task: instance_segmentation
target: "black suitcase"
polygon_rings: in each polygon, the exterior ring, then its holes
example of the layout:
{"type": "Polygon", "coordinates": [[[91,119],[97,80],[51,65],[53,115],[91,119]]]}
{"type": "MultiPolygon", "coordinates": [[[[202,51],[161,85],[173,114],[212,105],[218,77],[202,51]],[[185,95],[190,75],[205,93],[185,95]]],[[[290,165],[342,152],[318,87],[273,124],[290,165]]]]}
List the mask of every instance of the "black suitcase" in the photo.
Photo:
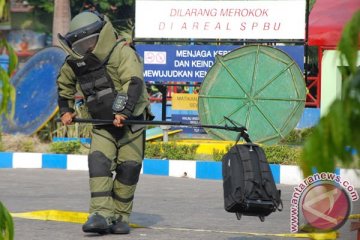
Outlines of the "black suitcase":
{"type": "Polygon", "coordinates": [[[222,157],[222,167],[224,198],[224,207],[227,212],[236,213],[237,218],[240,220],[242,215],[249,216],[258,216],[262,222],[264,221],[266,216],[277,210],[282,211],[282,202],[280,197],[281,193],[276,187],[271,171],[270,167],[266,159],[265,153],[261,147],[253,143],[252,144],[246,133],[248,143],[244,144],[236,144],[222,157]]]}

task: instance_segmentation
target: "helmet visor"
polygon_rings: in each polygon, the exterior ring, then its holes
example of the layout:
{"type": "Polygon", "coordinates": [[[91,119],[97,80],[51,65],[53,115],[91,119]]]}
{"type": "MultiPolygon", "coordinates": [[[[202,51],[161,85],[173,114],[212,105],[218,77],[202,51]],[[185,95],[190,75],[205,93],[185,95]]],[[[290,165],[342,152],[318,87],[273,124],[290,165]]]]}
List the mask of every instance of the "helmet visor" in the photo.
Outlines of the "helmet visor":
{"type": "Polygon", "coordinates": [[[82,56],[83,56],[87,53],[92,51],[94,48],[96,44],[98,39],[99,33],[95,33],[95,34],[90,35],[81,39],[80,39],[72,44],[72,50],[78,54],[82,56]]]}

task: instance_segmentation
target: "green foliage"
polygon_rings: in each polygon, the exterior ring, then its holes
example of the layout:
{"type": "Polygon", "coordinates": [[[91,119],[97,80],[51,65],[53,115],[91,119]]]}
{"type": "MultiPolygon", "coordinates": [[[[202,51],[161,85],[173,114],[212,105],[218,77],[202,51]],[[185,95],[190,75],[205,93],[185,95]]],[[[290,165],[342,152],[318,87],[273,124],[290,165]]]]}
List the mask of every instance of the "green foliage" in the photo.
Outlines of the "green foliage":
{"type": "Polygon", "coordinates": [[[221,150],[214,148],[213,147],[212,156],[214,161],[221,161],[223,156],[228,152],[233,145],[231,144],[230,144],[225,147],[225,150],[221,150]]]}
{"type": "Polygon", "coordinates": [[[341,53],[343,57],[342,60],[346,60],[349,65],[350,71],[351,72],[346,73],[349,77],[357,71],[357,52],[359,44],[360,22],[360,10],[358,10],[353,16],[349,23],[348,22],[344,28],[341,39],[338,46],[338,49],[341,53]]]}
{"type": "MultiPolygon", "coordinates": [[[[61,118],[59,113],[53,117],[41,130],[36,133],[41,141],[51,141],[55,137],[81,138],[91,138],[93,128],[92,124],[87,124],[81,123],[83,124],[76,123],[66,126],[61,123],[56,122],[56,119],[61,118]]],[[[76,116],[79,118],[83,118],[87,119],[91,117],[87,110],[86,106],[83,103],[83,105],[75,107],[76,116]]]]}
{"type": "MultiPolygon", "coordinates": [[[[112,17],[121,17],[126,18],[130,11],[126,12],[122,9],[130,6],[133,7],[135,3],[135,0],[110,1],[106,0],[93,0],[94,7],[98,12],[106,14],[112,17]],[[123,14],[116,14],[120,12],[123,14]]],[[[28,0],[29,4],[35,7],[37,11],[42,11],[46,13],[54,13],[54,1],[42,0],[28,0]]],[[[84,0],[69,0],[71,9],[72,15],[73,16],[86,9],[87,5],[84,0]]],[[[130,13],[133,18],[135,13],[130,13]]]]}
{"type": "Polygon", "coordinates": [[[293,147],[285,145],[275,145],[269,146],[263,145],[265,146],[262,146],[265,152],[268,162],[273,164],[294,165],[298,165],[298,164],[300,160],[301,152],[301,148],[299,147],[293,147]]]}
{"type": "Polygon", "coordinates": [[[7,42],[5,39],[0,39],[0,50],[4,48],[5,48],[8,54],[9,58],[9,64],[8,71],[7,71],[0,66],[0,115],[3,114],[11,118],[14,116],[15,110],[15,106],[14,102],[15,102],[16,93],[14,87],[11,85],[10,80],[10,76],[12,75],[16,68],[18,63],[18,59],[13,48],[7,42]],[[8,105],[10,102],[13,103],[11,108],[10,115],[8,112],[8,105]]]}
{"type": "Polygon", "coordinates": [[[146,144],[145,155],[148,158],[160,158],[183,160],[193,160],[195,159],[196,151],[199,145],[197,144],[185,145],[181,145],[174,143],[176,142],[165,143],[156,142],[152,143],[146,144]]]}
{"type": "Polygon", "coordinates": [[[35,142],[31,141],[27,140],[29,141],[25,141],[20,144],[22,144],[21,148],[23,152],[34,152],[35,146],[34,147],[34,143],[35,142]]]}
{"type": "MultiPolygon", "coordinates": [[[[175,160],[194,160],[196,155],[196,151],[199,145],[195,144],[189,145],[179,145],[174,142],[168,143],[156,142],[146,144],[145,155],[148,158],[158,158],[163,159],[163,158],[175,160]]],[[[271,146],[262,146],[264,150],[267,157],[269,163],[278,164],[292,165],[296,165],[300,162],[301,147],[295,147],[284,145],[275,145],[271,146]]],[[[228,152],[233,145],[229,143],[224,150],[213,149],[212,159],[215,161],[221,161],[222,157],[228,152]]]]}
{"type": "Polygon", "coordinates": [[[317,0],[310,0],[309,3],[309,9],[311,10],[313,7],[316,1],[317,0]]]}
{"type": "Polygon", "coordinates": [[[35,7],[37,11],[38,10],[41,10],[45,12],[50,13],[54,12],[54,1],[42,0],[27,0],[29,4],[35,7]]]}
{"type": "MultiPolygon", "coordinates": [[[[359,44],[360,22],[360,11],[357,11],[349,22],[345,26],[343,32],[338,48],[341,54],[341,60],[347,62],[349,67],[342,69],[343,79],[342,99],[335,100],[330,107],[327,115],[321,118],[319,123],[314,130],[313,134],[308,138],[305,144],[301,164],[301,168],[305,176],[310,176],[312,167],[316,167],[321,172],[332,172],[339,163],[346,167],[354,164],[354,159],[358,159],[360,147],[360,124],[360,69],[357,65],[357,52],[359,44]],[[354,153],[354,148],[358,151],[356,155],[354,153]]],[[[355,166],[360,167],[360,163],[358,161],[355,166]]]]}
{"type": "MultiPolygon", "coordinates": [[[[133,31],[134,31],[135,13],[135,1],[133,0],[112,1],[102,0],[92,0],[93,5],[89,5],[89,1],[79,0],[69,0],[70,2],[71,15],[72,17],[85,10],[94,9],[100,13],[104,14],[108,16],[117,32],[121,36],[130,42],[132,41],[133,31]]],[[[45,19],[49,17],[54,11],[54,1],[42,0],[28,0],[29,4],[35,7],[31,28],[38,31],[45,32],[49,32],[49,27],[51,27],[45,19]]]]}
{"type": "Polygon", "coordinates": [[[160,158],[161,156],[161,144],[157,142],[153,143],[146,143],[145,148],[145,157],[150,158],[160,158]]]}
{"type": "Polygon", "coordinates": [[[178,145],[174,142],[170,143],[164,143],[162,144],[162,148],[164,155],[162,156],[163,158],[172,159],[179,159],[190,160],[194,160],[196,152],[196,148],[197,149],[199,145],[198,144],[184,145],[178,145]]]}
{"type": "Polygon", "coordinates": [[[297,145],[302,144],[306,141],[304,140],[309,137],[312,133],[314,129],[312,128],[306,128],[304,129],[295,129],[290,132],[285,138],[280,141],[280,144],[284,144],[297,145]]]}
{"type": "Polygon", "coordinates": [[[63,154],[79,154],[80,152],[81,145],[80,141],[68,141],[66,142],[55,142],[51,143],[50,148],[50,152],[54,153],[63,154]]]}
{"type": "Polygon", "coordinates": [[[0,240],[13,240],[14,238],[14,225],[13,220],[10,214],[0,200],[0,240]]]}
{"type": "MultiPolygon", "coordinates": [[[[54,137],[65,137],[74,138],[72,137],[79,138],[91,138],[91,133],[92,125],[90,124],[82,124],[76,123],[69,125],[65,126],[60,123],[57,123],[57,129],[53,131],[51,130],[53,129],[48,127],[42,131],[40,135],[39,133],[41,139],[45,139],[46,140],[51,139],[54,137]]],[[[55,119],[51,120],[55,122],[55,119]]]]}
{"type": "Polygon", "coordinates": [[[221,161],[223,156],[224,156],[226,152],[222,150],[219,150],[214,148],[212,152],[213,160],[216,161],[221,161]]]}
{"type": "MultiPolygon", "coordinates": [[[[274,145],[270,146],[264,145],[260,147],[264,149],[268,162],[274,164],[295,165],[296,165],[300,162],[301,147],[293,147],[285,145],[274,145]]],[[[233,145],[227,145],[225,151],[221,150],[213,149],[213,160],[216,161],[221,161],[222,157],[229,151],[232,146],[233,145]]]]}
{"type": "Polygon", "coordinates": [[[57,118],[53,118],[53,119],[47,122],[42,129],[37,132],[36,135],[42,142],[47,142],[52,141],[54,134],[57,130],[55,130],[57,125],[55,121],[56,119],[57,118]]]}

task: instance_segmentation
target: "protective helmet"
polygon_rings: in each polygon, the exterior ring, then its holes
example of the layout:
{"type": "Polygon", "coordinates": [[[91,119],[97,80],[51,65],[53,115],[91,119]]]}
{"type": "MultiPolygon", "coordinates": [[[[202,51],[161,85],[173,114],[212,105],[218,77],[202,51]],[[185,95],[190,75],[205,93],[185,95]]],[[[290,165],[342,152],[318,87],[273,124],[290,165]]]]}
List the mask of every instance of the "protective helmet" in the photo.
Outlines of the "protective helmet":
{"type": "Polygon", "coordinates": [[[70,26],[70,31],[65,36],[66,40],[74,52],[79,53],[77,54],[83,55],[95,46],[97,42],[99,34],[101,30],[105,23],[104,18],[99,14],[91,12],[82,12],[74,17],[71,21],[70,26]]]}

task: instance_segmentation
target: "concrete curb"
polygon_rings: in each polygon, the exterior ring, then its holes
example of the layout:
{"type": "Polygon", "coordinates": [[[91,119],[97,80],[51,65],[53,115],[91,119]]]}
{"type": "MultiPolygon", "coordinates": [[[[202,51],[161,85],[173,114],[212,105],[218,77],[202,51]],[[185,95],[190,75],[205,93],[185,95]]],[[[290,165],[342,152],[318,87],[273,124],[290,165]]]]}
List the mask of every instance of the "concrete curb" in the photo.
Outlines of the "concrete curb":
{"type": "MultiPolygon", "coordinates": [[[[58,154],[38,153],[6,152],[0,152],[0,168],[44,168],[72,170],[88,170],[87,155],[58,154]]],[[[207,161],[173,160],[149,159],[144,159],[143,166],[141,172],[143,174],[161,175],[165,176],[194,178],[199,179],[205,179],[222,180],[222,171],[221,162],[207,161]]],[[[273,164],[270,165],[276,184],[298,185],[304,179],[298,166],[273,164]]],[[[350,180],[354,187],[360,187],[360,169],[344,169],[338,168],[335,172],[336,174],[342,176],[340,178],[350,180]]]]}

